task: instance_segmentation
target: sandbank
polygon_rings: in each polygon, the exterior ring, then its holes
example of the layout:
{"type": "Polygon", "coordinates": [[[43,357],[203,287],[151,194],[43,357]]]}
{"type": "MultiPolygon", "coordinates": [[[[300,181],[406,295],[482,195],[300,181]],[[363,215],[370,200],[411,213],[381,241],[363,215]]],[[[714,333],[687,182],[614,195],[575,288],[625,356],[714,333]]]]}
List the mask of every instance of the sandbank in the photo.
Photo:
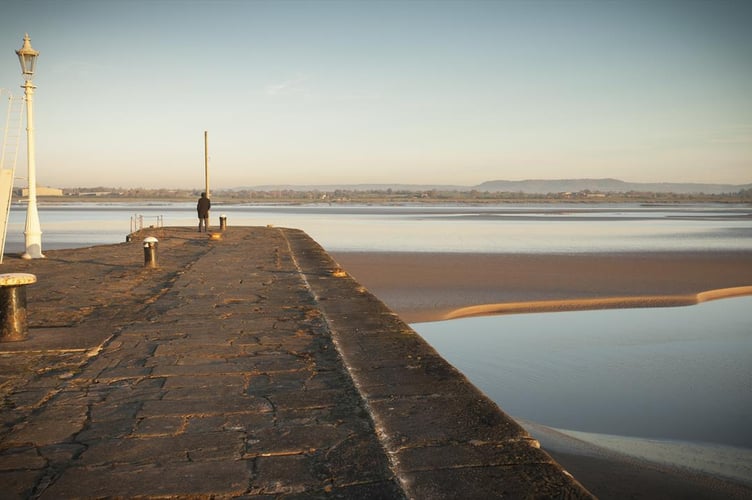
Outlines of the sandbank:
{"type": "Polygon", "coordinates": [[[715,298],[750,293],[752,284],[752,252],[682,252],[559,254],[484,254],[462,253],[340,252],[332,252],[333,257],[349,273],[409,323],[443,320],[471,315],[621,307],[650,307],[688,305],[715,298]]]}

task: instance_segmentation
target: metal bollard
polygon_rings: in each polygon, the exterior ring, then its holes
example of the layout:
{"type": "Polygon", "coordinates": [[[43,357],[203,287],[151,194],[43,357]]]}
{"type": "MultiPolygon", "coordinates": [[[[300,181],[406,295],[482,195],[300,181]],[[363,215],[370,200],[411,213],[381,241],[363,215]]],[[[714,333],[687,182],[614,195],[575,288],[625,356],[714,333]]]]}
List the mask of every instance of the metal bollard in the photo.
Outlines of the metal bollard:
{"type": "Polygon", "coordinates": [[[220,231],[224,231],[226,229],[227,223],[227,218],[225,214],[221,214],[219,218],[219,227],[220,231]]]}
{"type": "Polygon", "coordinates": [[[36,275],[25,273],[0,274],[0,341],[4,342],[25,340],[28,334],[26,293],[25,286],[37,282],[36,275]]]}
{"type": "Polygon", "coordinates": [[[158,267],[157,264],[157,250],[158,242],[157,238],[153,237],[148,237],[143,240],[144,246],[144,266],[154,268],[158,267]]]}

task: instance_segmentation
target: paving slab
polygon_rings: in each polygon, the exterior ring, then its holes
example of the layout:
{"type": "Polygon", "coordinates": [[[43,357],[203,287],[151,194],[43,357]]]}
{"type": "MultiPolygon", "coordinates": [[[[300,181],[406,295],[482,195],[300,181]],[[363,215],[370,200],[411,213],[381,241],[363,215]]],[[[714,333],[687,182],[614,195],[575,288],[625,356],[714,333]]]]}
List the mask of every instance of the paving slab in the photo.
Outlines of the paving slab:
{"type": "Polygon", "coordinates": [[[47,251],[47,258],[29,261],[7,255],[3,271],[34,273],[39,280],[27,290],[30,331],[25,341],[0,343],[0,489],[7,498],[196,497],[229,498],[517,498],[548,497],[591,498],[590,494],[539,448],[534,440],[375,297],[340,269],[319,245],[299,230],[268,227],[229,228],[214,239],[188,228],[156,228],[133,235],[130,242],[80,249],[47,251]],[[158,237],[158,268],[144,268],[141,241],[148,236],[158,237]]]}

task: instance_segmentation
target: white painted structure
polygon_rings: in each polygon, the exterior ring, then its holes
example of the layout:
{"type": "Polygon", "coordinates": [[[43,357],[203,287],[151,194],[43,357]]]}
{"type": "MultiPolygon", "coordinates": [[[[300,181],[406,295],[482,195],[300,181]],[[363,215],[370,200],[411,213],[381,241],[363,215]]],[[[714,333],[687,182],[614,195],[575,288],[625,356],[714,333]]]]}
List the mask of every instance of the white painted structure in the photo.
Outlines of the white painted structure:
{"type": "Polygon", "coordinates": [[[26,250],[22,257],[26,259],[43,258],[41,240],[42,232],[37,209],[36,186],[35,148],[34,139],[33,102],[34,86],[31,81],[35,70],[36,62],[39,52],[32,48],[28,34],[26,34],[22,48],[16,51],[22,68],[22,72],[25,82],[23,86],[27,112],[27,149],[28,183],[29,192],[26,223],[24,232],[25,238],[26,250]]]}

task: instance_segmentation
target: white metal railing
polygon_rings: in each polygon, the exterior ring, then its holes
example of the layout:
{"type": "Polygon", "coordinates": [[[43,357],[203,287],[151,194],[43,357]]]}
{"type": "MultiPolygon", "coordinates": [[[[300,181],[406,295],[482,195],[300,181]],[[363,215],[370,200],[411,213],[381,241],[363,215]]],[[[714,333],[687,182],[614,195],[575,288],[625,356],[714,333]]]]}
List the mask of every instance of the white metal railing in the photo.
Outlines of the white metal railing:
{"type": "Polygon", "coordinates": [[[164,222],[163,215],[149,216],[145,216],[141,214],[134,214],[130,219],[130,234],[142,230],[144,227],[144,219],[150,220],[154,220],[154,224],[150,224],[146,227],[155,228],[163,228],[164,222]]]}
{"type": "Polygon", "coordinates": [[[23,98],[14,97],[7,89],[0,89],[0,97],[7,92],[7,111],[4,124],[0,138],[0,263],[2,263],[4,253],[14,180],[23,120],[22,116],[23,106],[23,98]]]}
{"type": "Polygon", "coordinates": [[[8,169],[15,170],[16,163],[18,155],[18,146],[20,141],[23,122],[22,115],[24,101],[22,97],[14,97],[10,92],[5,89],[0,88],[0,97],[7,92],[7,109],[5,123],[2,132],[2,140],[0,143],[0,169],[8,169]]]}

